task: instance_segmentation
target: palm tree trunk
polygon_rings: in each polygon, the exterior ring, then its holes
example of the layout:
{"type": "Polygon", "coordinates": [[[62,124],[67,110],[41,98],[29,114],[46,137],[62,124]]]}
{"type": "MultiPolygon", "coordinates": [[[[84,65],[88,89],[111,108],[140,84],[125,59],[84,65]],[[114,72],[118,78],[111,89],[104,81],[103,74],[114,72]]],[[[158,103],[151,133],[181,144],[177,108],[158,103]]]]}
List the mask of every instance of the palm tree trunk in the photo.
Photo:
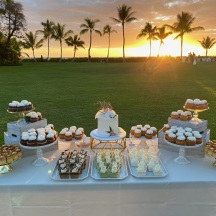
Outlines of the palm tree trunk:
{"type": "Polygon", "coordinates": [[[110,32],[109,34],[108,37],[109,35],[108,44],[108,49],[107,58],[106,62],[109,62],[109,56],[110,42],[110,32]]]}
{"type": "Polygon", "coordinates": [[[60,42],[61,54],[59,62],[62,62],[62,41],[60,39],[60,42]]]}
{"type": "Polygon", "coordinates": [[[181,60],[182,62],[182,58],[183,48],[183,34],[181,37],[181,60]]]}
{"type": "Polygon", "coordinates": [[[47,61],[49,61],[49,36],[48,39],[48,54],[47,61]]]}
{"type": "Polygon", "coordinates": [[[91,60],[91,54],[90,53],[92,41],[92,30],[90,30],[90,45],[88,51],[88,62],[92,61],[91,60]]]}
{"type": "Polygon", "coordinates": [[[35,57],[34,48],[32,48],[34,60],[36,63],[37,61],[35,57]]]}
{"type": "Polygon", "coordinates": [[[125,49],[124,51],[125,45],[125,36],[124,23],[122,23],[123,33],[123,63],[127,62],[125,60],[125,49]]]}
{"type": "Polygon", "coordinates": [[[72,62],[76,61],[75,60],[76,50],[76,46],[74,46],[74,54],[72,62]]]}
{"type": "Polygon", "coordinates": [[[208,54],[208,49],[206,49],[206,58],[208,54]]]}
{"type": "Polygon", "coordinates": [[[160,51],[162,43],[161,41],[160,43],[158,53],[158,58],[160,55],[160,51]]]}
{"type": "Polygon", "coordinates": [[[148,57],[151,57],[151,37],[150,40],[150,56],[148,57]]]}

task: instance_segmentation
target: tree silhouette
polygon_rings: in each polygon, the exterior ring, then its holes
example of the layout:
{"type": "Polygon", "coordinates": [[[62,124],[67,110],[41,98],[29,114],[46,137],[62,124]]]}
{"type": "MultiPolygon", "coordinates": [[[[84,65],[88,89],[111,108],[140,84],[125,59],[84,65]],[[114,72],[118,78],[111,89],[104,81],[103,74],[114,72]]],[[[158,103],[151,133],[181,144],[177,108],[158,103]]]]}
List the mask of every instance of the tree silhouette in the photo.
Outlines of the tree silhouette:
{"type": "Polygon", "coordinates": [[[136,20],[138,19],[134,17],[135,11],[132,11],[132,7],[130,6],[128,6],[124,4],[122,5],[117,7],[117,14],[118,18],[111,17],[111,19],[118,23],[121,23],[122,27],[123,41],[123,62],[125,62],[125,24],[136,20]]]}
{"type": "Polygon", "coordinates": [[[212,48],[216,43],[215,38],[210,38],[209,36],[205,37],[207,38],[203,37],[202,41],[198,40],[198,41],[201,45],[206,51],[206,58],[208,55],[208,50],[212,48]]]}

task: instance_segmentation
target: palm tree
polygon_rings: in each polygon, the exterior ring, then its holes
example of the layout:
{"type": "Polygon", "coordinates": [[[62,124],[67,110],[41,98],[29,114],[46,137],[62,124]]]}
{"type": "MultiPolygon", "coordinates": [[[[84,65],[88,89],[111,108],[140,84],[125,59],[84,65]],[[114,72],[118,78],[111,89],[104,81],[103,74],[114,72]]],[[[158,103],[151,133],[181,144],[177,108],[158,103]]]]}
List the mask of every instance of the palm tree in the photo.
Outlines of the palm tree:
{"type": "Polygon", "coordinates": [[[146,22],[146,24],[144,28],[143,29],[142,28],[140,32],[137,36],[138,39],[142,37],[143,37],[147,36],[147,40],[151,41],[150,42],[150,50],[149,57],[151,57],[151,52],[152,40],[157,40],[156,33],[157,27],[155,26],[154,28],[150,22],[146,22]]]}
{"type": "Polygon", "coordinates": [[[208,50],[212,48],[216,43],[215,38],[211,38],[208,36],[205,38],[203,37],[202,41],[199,41],[198,39],[198,41],[201,45],[206,51],[206,58],[208,54],[208,50]]]}
{"type": "Polygon", "coordinates": [[[108,34],[108,47],[107,60],[106,59],[107,63],[109,60],[109,56],[110,42],[110,37],[111,33],[117,33],[117,31],[116,30],[112,30],[112,27],[110,25],[106,25],[105,27],[104,25],[103,34],[103,35],[108,34]]]}
{"type": "Polygon", "coordinates": [[[38,41],[37,42],[38,32],[33,33],[33,32],[30,31],[29,33],[25,33],[25,35],[23,39],[24,41],[23,40],[22,44],[25,49],[32,49],[34,60],[36,62],[38,61],[36,60],[34,50],[39,48],[43,46],[44,39],[41,39],[38,41]]]}
{"type": "Polygon", "coordinates": [[[77,51],[79,47],[84,48],[85,48],[84,46],[85,42],[81,40],[79,36],[78,35],[74,35],[74,37],[71,36],[65,39],[66,44],[69,46],[75,47],[74,48],[74,55],[72,61],[73,63],[75,59],[76,51],[77,51]]]}
{"type": "Polygon", "coordinates": [[[80,27],[81,28],[83,28],[80,33],[80,34],[84,34],[88,32],[89,30],[90,34],[90,43],[88,51],[88,62],[92,61],[91,60],[91,54],[90,54],[92,43],[92,32],[94,32],[100,35],[101,37],[102,35],[102,34],[99,30],[95,29],[97,23],[101,21],[97,19],[94,20],[87,17],[87,18],[84,19],[85,23],[81,24],[80,27]]]}
{"type": "Polygon", "coordinates": [[[196,27],[192,27],[193,22],[194,24],[195,17],[191,16],[193,15],[187,12],[183,12],[182,10],[182,13],[177,15],[177,21],[171,25],[166,24],[163,26],[170,28],[174,33],[178,33],[178,35],[173,39],[176,39],[180,37],[181,41],[181,58],[182,60],[183,46],[183,40],[184,34],[193,32],[199,30],[204,30],[204,28],[200,26],[196,27]]]}
{"type": "Polygon", "coordinates": [[[62,41],[68,36],[74,32],[71,30],[66,31],[65,29],[66,25],[62,25],[58,23],[57,22],[57,26],[56,24],[53,28],[53,33],[51,37],[52,38],[54,38],[57,42],[57,39],[60,43],[60,45],[61,53],[59,62],[63,61],[62,60],[62,41]]]}
{"type": "Polygon", "coordinates": [[[125,45],[125,23],[129,23],[138,19],[134,17],[133,16],[135,12],[136,11],[132,11],[132,7],[130,6],[128,6],[124,4],[122,5],[117,7],[117,12],[118,18],[115,18],[111,17],[111,19],[118,23],[121,23],[122,27],[123,35],[123,62],[125,62],[125,49],[124,51],[125,45]]]}
{"type": "Polygon", "coordinates": [[[158,57],[160,54],[161,45],[165,44],[164,43],[164,41],[163,40],[167,38],[171,33],[172,35],[172,32],[171,31],[167,32],[166,33],[166,29],[163,25],[163,27],[157,29],[156,35],[157,37],[160,41],[160,43],[158,53],[158,57]]]}
{"type": "Polygon", "coordinates": [[[47,19],[46,22],[41,22],[42,27],[43,25],[43,30],[38,30],[38,32],[42,33],[44,35],[44,39],[47,40],[48,44],[48,54],[47,61],[49,61],[49,49],[50,39],[53,33],[53,28],[55,24],[54,22],[50,21],[47,19]]]}

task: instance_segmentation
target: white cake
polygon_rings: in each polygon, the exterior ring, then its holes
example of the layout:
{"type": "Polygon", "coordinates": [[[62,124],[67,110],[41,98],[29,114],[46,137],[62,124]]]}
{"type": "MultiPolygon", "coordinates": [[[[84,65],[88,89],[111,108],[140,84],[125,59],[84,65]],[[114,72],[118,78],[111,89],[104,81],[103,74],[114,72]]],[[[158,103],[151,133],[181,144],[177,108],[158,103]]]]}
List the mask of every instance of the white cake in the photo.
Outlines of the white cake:
{"type": "Polygon", "coordinates": [[[102,109],[98,111],[95,117],[97,120],[98,125],[97,132],[99,136],[106,137],[116,135],[119,133],[118,124],[118,116],[115,112],[114,110],[110,109],[105,109],[107,110],[102,109]]]}

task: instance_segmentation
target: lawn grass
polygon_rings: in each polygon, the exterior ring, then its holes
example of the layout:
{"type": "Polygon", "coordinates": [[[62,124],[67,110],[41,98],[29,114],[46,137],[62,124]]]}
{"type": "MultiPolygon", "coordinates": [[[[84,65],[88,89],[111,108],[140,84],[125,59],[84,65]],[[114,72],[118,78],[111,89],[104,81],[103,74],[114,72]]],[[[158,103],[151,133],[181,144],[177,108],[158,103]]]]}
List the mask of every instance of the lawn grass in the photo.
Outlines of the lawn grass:
{"type": "Polygon", "coordinates": [[[0,142],[3,143],[3,132],[7,130],[6,126],[7,122],[15,121],[18,117],[14,114],[9,114],[6,112],[8,103],[14,100],[20,101],[24,99],[31,101],[39,112],[48,119],[48,123],[54,123],[56,131],[60,131],[63,127],[68,127],[75,125],[84,128],[87,135],[96,127],[95,115],[98,108],[97,101],[105,100],[110,101],[114,109],[119,114],[119,125],[128,132],[131,126],[138,124],[148,124],[155,126],[159,129],[166,123],[171,111],[182,109],[184,103],[187,98],[198,98],[208,100],[211,109],[200,114],[200,117],[208,120],[211,131],[211,139],[216,139],[216,116],[215,118],[216,96],[216,67],[215,63],[199,63],[196,66],[185,64],[160,60],[156,62],[140,63],[129,63],[125,64],[119,63],[69,63],[25,63],[21,66],[7,67],[0,67],[0,117],[0,142]]]}

